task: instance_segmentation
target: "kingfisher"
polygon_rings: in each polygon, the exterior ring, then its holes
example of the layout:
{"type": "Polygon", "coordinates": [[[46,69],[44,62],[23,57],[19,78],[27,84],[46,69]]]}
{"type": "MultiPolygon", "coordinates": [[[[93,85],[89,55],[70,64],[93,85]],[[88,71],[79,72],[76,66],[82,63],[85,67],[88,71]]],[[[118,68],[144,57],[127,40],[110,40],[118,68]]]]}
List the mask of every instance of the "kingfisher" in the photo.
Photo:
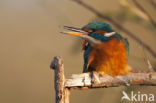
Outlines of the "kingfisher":
{"type": "Polygon", "coordinates": [[[120,35],[119,33],[115,32],[109,24],[102,22],[95,21],[90,23],[89,23],[81,28],[70,27],[68,26],[63,26],[63,28],[71,31],[61,32],[61,33],[65,34],[78,36],[84,40],[84,42],[82,46],[82,50],[84,51],[84,61],[83,72],[94,72],[94,71],[101,74],[107,74],[112,76],[125,75],[129,73],[131,69],[127,61],[127,57],[129,53],[129,44],[128,40],[120,35]]]}

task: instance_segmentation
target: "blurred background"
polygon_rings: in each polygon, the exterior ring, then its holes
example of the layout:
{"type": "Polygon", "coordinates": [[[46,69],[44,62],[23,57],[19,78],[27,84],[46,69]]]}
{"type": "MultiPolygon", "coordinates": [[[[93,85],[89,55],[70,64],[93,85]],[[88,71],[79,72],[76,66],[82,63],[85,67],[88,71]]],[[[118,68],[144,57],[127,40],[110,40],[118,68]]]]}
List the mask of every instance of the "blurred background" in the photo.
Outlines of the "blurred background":
{"type": "MultiPolygon", "coordinates": [[[[50,63],[54,56],[62,56],[64,60],[65,68],[65,76],[68,77],[74,73],[81,73],[83,64],[83,53],[81,49],[82,40],[78,39],[77,37],[71,36],[61,35],[59,32],[62,30],[58,26],[64,25],[77,27],[81,27],[92,21],[102,21],[108,23],[118,32],[128,39],[130,43],[130,48],[129,63],[134,71],[143,70],[147,71],[156,69],[156,59],[149,50],[143,47],[140,43],[129,36],[122,30],[120,29],[107,19],[102,18],[98,17],[95,13],[91,11],[77,2],[72,0],[0,0],[0,70],[0,103],[55,103],[54,78],[54,71],[49,68],[50,63]],[[147,60],[151,62],[147,65],[147,60]],[[151,69],[150,64],[153,65],[151,69]]],[[[82,2],[90,6],[98,11],[129,31],[140,40],[147,45],[156,53],[156,28],[155,24],[156,20],[156,1],[152,0],[137,0],[137,3],[132,0],[83,0],[82,2]],[[140,6],[144,8],[143,11],[140,6]]],[[[156,87],[146,86],[126,87],[120,86],[122,87],[106,88],[80,91],[72,90],[71,95],[71,103],[119,103],[122,95],[122,89],[130,93],[132,89],[134,91],[139,91],[142,93],[151,93],[156,95],[156,87]]],[[[127,103],[127,100],[122,102],[127,103]]]]}

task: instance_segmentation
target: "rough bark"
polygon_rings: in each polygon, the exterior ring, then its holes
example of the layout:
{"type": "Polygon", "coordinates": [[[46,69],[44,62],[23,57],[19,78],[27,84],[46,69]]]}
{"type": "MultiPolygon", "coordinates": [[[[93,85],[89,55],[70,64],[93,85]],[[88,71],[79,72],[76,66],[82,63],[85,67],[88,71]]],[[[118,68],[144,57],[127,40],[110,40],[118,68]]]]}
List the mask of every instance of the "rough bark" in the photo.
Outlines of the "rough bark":
{"type": "Polygon", "coordinates": [[[54,81],[56,96],[56,103],[69,103],[69,99],[68,95],[69,97],[69,92],[68,88],[65,88],[64,83],[65,83],[64,68],[63,61],[61,57],[55,57],[50,66],[53,70],[54,68],[55,73],[55,77],[54,75],[55,81],[54,81]]]}
{"type": "Polygon", "coordinates": [[[124,86],[139,85],[156,86],[156,73],[154,72],[148,72],[150,73],[145,72],[131,73],[127,75],[122,75],[114,77],[113,77],[109,75],[101,75],[95,72],[91,73],[87,73],[77,74],[73,74],[70,79],[67,79],[65,83],[65,86],[68,87],[75,89],[86,89],[93,88],[110,87],[115,87],[123,85],[124,86]]]}

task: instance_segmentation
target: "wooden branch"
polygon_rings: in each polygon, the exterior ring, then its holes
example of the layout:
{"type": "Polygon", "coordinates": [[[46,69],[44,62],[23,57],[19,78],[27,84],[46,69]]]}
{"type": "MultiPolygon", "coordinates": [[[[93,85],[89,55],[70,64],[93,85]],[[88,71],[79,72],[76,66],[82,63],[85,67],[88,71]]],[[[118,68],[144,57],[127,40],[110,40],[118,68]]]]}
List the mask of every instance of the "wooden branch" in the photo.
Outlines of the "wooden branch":
{"type": "Polygon", "coordinates": [[[64,93],[65,93],[64,96],[64,103],[69,103],[70,99],[69,97],[70,95],[70,89],[69,88],[65,88],[64,93]]]}
{"type": "Polygon", "coordinates": [[[69,94],[69,91],[67,87],[66,89],[64,85],[65,81],[64,70],[64,66],[63,61],[61,57],[55,57],[50,66],[50,68],[51,68],[55,70],[55,74],[54,79],[55,77],[54,85],[55,83],[56,98],[56,103],[69,103],[69,96],[68,98],[69,94]]]}
{"type": "Polygon", "coordinates": [[[81,0],[72,0],[78,3],[79,4],[93,13],[100,18],[104,19],[105,20],[106,20],[112,24],[118,29],[122,31],[133,39],[137,42],[145,47],[148,52],[152,54],[152,56],[156,58],[156,53],[153,49],[152,51],[152,48],[145,43],[137,37],[131,32],[127,30],[127,29],[123,27],[115,21],[107,16],[102,14],[102,13],[99,12],[95,9],[81,0]]]}
{"type": "Polygon", "coordinates": [[[155,72],[145,73],[146,72],[142,73],[131,73],[127,75],[122,75],[114,77],[113,77],[109,75],[101,75],[95,72],[91,73],[87,73],[77,74],[73,74],[70,79],[67,79],[65,83],[65,86],[68,87],[75,89],[83,89],[105,87],[115,87],[123,85],[124,86],[141,85],[152,86],[156,86],[156,74],[155,72]],[[87,87],[89,88],[86,88],[87,87]]]}
{"type": "Polygon", "coordinates": [[[95,72],[90,73],[74,74],[69,79],[65,79],[64,72],[64,67],[63,62],[61,57],[55,57],[50,66],[50,68],[54,69],[55,73],[55,82],[54,80],[55,85],[56,99],[56,103],[69,103],[70,88],[75,89],[80,89],[78,90],[85,89],[97,88],[108,87],[114,87],[122,85],[126,86],[137,85],[155,86],[156,86],[156,72],[142,73],[131,73],[127,75],[122,75],[114,77],[113,77],[109,75],[102,75],[95,72]]]}
{"type": "MultiPolygon", "coordinates": [[[[81,88],[86,87],[90,88],[109,87],[114,87],[122,85],[124,86],[139,85],[156,86],[156,72],[144,72],[130,73],[127,75],[122,75],[113,77],[109,75],[102,75],[95,72],[89,73],[90,72],[86,73],[78,74],[74,74],[68,79],[66,79],[64,84],[65,88],[81,88]]],[[[50,67],[62,69],[63,70],[63,63],[61,58],[59,57],[55,57],[52,63],[53,66],[50,67]]],[[[63,85],[62,79],[64,79],[64,76],[63,71],[59,71],[60,72],[62,73],[58,73],[60,74],[56,76],[57,78],[56,77],[57,81],[59,79],[61,83],[55,82],[59,85],[63,85]]],[[[58,69],[54,70],[57,71],[57,70],[58,69]]]]}

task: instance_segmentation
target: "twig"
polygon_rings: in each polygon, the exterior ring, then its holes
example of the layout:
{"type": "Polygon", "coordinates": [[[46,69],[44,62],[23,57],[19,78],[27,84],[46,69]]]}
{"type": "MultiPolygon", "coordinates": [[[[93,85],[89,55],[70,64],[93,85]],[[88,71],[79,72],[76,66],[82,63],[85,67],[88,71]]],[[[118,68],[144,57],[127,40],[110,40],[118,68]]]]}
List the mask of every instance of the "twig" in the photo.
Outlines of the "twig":
{"type": "Polygon", "coordinates": [[[122,7],[123,6],[125,9],[126,7],[129,11],[133,12],[138,16],[144,19],[149,21],[149,17],[142,11],[138,8],[131,5],[132,4],[127,1],[129,0],[118,0],[118,1],[122,7]]]}
{"type": "Polygon", "coordinates": [[[156,86],[156,73],[154,72],[147,73],[143,72],[139,73],[131,73],[127,75],[123,75],[122,77],[122,75],[114,77],[107,75],[101,75],[95,72],[93,73],[89,73],[77,74],[73,74],[71,78],[66,80],[65,85],[67,87],[69,87],[75,89],[85,89],[94,88],[111,87],[115,87],[123,85],[124,86],[141,85],[152,86],[156,86]],[[92,75],[94,76],[91,76],[92,75]],[[86,88],[87,87],[89,88],[86,88]]]}
{"type": "Polygon", "coordinates": [[[137,0],[132,0],[133,2],[137,7],[138,8],[143,12],[145,13],[143,14],[146,14],[149,19],[154,26],[156,27],[156,23],[147,11],[139,4],[137,0]]]}
{"type": "Polygon", "coordinates": [[[70,95],[68,88],[65,88],[64,84],[65,82],[64,70],[64,66],[63,61],[61,57],[55,57],[50,66],[50,68],[54,69],[55,71],[55,81],[54,82],[56,94],[56,103],[69,103],[69,93],[70,95]]]}
{"type": "Polygon", "coordinates": [[[123,31],[124,32],[133,39],[140,44],[144,46],[147,50],[148,51],[152,54],[152,56],[156,58],[156,54],[152,49],[151,47],[150,47],[137,37],[134,35],[132,34],[134,33],[132,33],[126,29],[122,27],[122,26],[112,19],[107,16],[104,15],[99,12],[95,9],[89,5],[85,3],[81,0],[72,0],[76,2],[85,8],[92,12],[99,17],[110,22],[111,23],[118,29],[123,31]]]}

